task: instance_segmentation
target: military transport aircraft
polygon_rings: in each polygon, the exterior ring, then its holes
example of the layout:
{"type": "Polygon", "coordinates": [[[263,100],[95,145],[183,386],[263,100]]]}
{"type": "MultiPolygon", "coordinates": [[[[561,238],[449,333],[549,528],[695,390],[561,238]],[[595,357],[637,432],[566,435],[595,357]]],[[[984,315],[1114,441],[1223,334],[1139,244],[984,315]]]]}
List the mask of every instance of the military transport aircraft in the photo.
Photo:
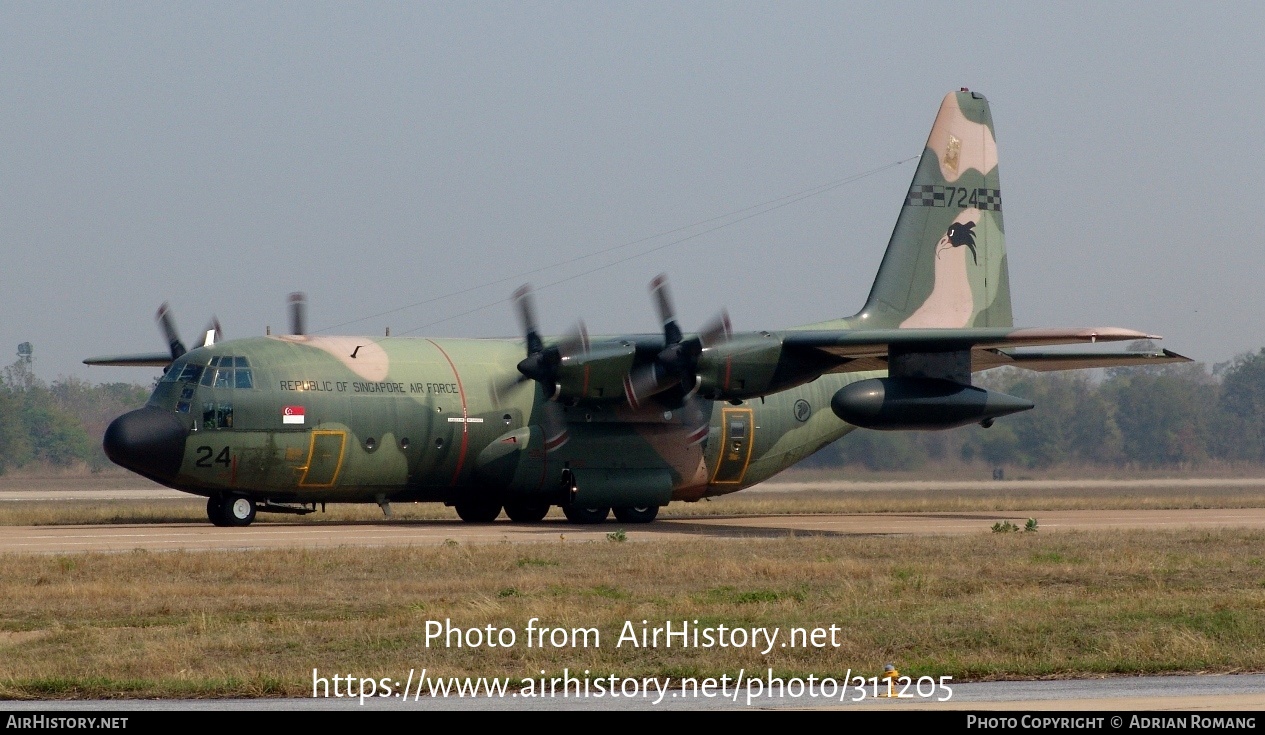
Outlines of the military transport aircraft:
{"type": "Polygon", "coordinates": [[[547,341],[538,333],[528,288],[514,294],[526,340],[385,338],[310,335],[304,330],[302,296],[291,295],[292,334],[223,341],[214,323],[194,350],[185,350],[164,307],[158,317],[170,345],[169,353],[88,359],[96,365],[161,365],[167,367],[146,406],[117,418],[105,433],[104,449],[114,462],[164,485],[208,498],[207,513],[214,525],[247,526],[259,512],[307,513],[334,502],[377,502],[387,514],[393,501],[434,501],[452,505],[465,522],[491,522],[504,510],[512,522],[538,522],[556,504],[573,523],[600,523],[611,513],[624,523],[652,522],[663,505],[730,493],[761,482],[857,428],[928,431],[981,423],[1034,407],[1028,400],[972,386],[972,373],[1003,365],[1042,371],[1187,361],[1173,352],[1126,353],[1031,351],[1031,347],[1144,339],[1151,335],[1121,328],[1013,328],[995,139],[988,102],[967,89],[945,96],[866,303],[856,315],[778,331],[733,332],[723,315],[693,334],[681,331],[663,277],[651,283],[662,332],[590,338],[583,330],[547,341]]]}

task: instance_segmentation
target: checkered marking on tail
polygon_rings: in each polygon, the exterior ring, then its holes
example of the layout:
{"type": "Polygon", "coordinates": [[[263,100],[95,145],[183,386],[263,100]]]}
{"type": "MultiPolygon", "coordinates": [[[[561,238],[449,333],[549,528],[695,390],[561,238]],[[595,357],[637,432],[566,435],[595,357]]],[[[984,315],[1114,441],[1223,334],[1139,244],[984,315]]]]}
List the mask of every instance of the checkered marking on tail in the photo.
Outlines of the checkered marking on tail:
{"type": "Polygon", "coordinates": [[[1001,197],[1000,190],[983,188],[970,189],[961,187],[947,187],[939,185],[915,184],[910,188],[905,202],[905,206],[976,208],[982,211],[1001,211],[1001,197]]]}

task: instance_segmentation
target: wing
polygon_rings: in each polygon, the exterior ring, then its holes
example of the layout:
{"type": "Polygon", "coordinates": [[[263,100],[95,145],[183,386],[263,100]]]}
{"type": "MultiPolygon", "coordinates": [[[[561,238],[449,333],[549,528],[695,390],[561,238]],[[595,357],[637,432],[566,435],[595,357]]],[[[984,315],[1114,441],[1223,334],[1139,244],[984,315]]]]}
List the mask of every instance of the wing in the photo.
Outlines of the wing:
{"type": "Polygon", "coordinates": [[[143,366],[166,367],[173,361],[172,355],[166,352],[158,353],[106,356],[94,357],[83,360],[84,364],[98,366],[143,366]]]}
{"type": "MultiPolygon", "coordinates": [[[[969,385],[971,373],[1005,365],[1043,371],[1186,362],[1190,359],[1169,351],[1131,352],[1080,352],[1034,351],[1023,348],[1159,339],[1143,332],[1116,328],[1052,329],[962,328],[958,329],[796,330],[781,332],[740,332],[691,356],[689,367],[695,377],[690,389],[709,399],[742,400],[770,394],[812,381],[824,374],[885,371],[892,377],[942,378],[969,385]]],[[[627,376],[636,375],[662,358],[666,338],[657,334],[593,338],[589,354],[564,361],[558,371],[558,397],[565,401],[625,400],[627,376]]]]}

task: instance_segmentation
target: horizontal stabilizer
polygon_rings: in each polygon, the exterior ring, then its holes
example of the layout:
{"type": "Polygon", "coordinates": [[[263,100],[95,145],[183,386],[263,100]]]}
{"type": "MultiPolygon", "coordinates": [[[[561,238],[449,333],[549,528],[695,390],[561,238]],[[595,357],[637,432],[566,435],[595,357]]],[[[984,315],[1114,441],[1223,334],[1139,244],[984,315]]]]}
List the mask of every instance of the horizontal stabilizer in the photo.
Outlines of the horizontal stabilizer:
{"type": "Polygon", "coordinates": [[[1101,328],[987,328],[933,329],[829,330],[794,331],[785,333],[784,342],[788,347],[811,347],[839,357],[859,357],[885,355],[892,346],[931,351],[973,347],[979,349],[1127,341],[1160,338],[1143,332],[1120,328],[1101,328]]]}
{"type": "Polygon", "coordinates": [[[1153,365],[1190,361],[1186,357],[1166,350],[1158,352],[1108,353],[1011,351],[1016,348],[1156,339],[1160,337],[1133,330],[1109,328],[1019,328],[906,329],[858,330],[809,330],[784,333],[784,346],[790,352],[809,359],[807,363],[835,362],[824,373],[852,373],[893,369],[892,355],[914,353],[936,354],[957,353],[963,357],[956,380],[964,380],[968,367],[965,360],[969,352],[969,373],[1004,366],[1011,366],[1040,371],[1049,371],[1124,366],[1153,365]]]}
{"type": "Polygon", "coordinates": [[[142,366],[163,367],[167,366],[174,360],[169,352],[157,353],[93,357],[83,360],[84,364],[98,366],[142,366]]]}

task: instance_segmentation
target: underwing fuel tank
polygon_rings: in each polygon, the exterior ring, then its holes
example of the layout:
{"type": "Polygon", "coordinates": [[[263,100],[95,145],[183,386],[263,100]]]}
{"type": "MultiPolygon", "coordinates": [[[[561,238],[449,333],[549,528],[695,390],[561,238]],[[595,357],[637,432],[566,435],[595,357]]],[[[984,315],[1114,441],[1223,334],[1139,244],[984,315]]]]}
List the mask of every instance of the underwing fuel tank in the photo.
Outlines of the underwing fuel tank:
{"type": "Polygon", "coordinates": [[[865,428],[881,430],[939,430],[979,423],[990,425],[993,419],[1033,408],[1035,404],[1025,399],[948,380],[931,378],[889,377],[857,381],[842,388],[832,396],[831,408],[838,417],[851,424],[865,428]]]}

